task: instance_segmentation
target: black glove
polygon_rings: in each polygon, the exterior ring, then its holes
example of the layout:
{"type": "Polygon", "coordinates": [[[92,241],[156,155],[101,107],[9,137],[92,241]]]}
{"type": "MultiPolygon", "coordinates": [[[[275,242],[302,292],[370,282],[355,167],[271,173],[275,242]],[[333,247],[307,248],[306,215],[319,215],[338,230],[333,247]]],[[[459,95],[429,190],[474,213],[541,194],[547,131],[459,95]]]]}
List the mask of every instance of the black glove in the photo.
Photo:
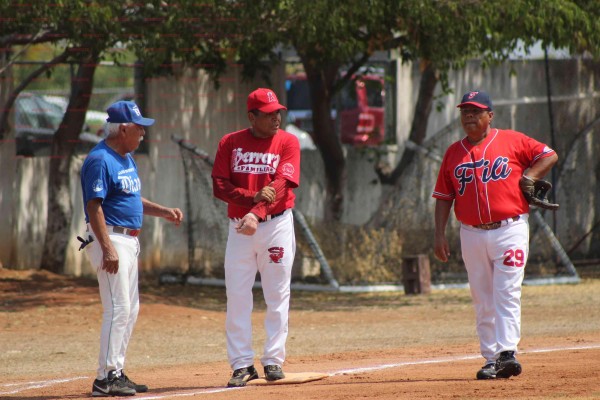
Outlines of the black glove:
{"type": "Polygon", "coordinates": [[[93,237],[90,236],[92,235],[88,235],[88,240],[86,240],[83,238],[79,236],[77,236],[77,239],[82,243],[79,249],[79,251],[80,251],[88,245],[94,241],[93,237]]]}
{"type": "Polygon", "coordinates": [[[550,203],[546,196],[548,192],[552,187],[551,183],[541,179],[536,181],[524,175],[523,175],[519,182],[519,186],[529,204],[541,208],[552,210],[556,210],[559,208],[559,204],[550,203]]]}

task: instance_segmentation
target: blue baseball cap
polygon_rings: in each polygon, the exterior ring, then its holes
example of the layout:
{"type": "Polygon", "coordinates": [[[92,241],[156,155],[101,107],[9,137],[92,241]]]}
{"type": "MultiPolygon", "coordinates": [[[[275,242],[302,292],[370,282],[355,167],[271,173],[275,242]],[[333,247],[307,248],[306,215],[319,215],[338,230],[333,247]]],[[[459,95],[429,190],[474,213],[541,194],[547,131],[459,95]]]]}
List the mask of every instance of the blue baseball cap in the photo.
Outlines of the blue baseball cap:
{"type": "Polygon", "coordinates": [[[119,101],[114,103],[107,109],[108,117],[106,122],[111,123],[130,123],[132,122],[144,126],[150,126],[154,124],[155,120],[150,118],[143,117],[139,108],[133,101],[119,101]]]}
{"type": "Polygon", "coordinates": [[[472,105],[479,108],[485,109],[492,110],[492,102],[488,94],[482,91],[471,91],[464,94],[461,103],[456,107],[460,108],[467,105],[472,105]]]}

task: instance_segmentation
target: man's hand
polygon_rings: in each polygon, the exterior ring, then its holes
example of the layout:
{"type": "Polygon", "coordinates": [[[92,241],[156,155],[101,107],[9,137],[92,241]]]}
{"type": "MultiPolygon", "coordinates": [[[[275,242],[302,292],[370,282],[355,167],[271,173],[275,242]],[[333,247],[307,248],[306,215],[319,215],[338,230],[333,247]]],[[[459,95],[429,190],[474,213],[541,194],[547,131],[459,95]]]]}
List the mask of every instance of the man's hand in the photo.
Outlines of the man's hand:
{"type": "Polygon", "coordinates": [[[276,196],[276,191],[273,187],[269,186],[265,186],[259,191],[255,194],[254,199],[254,203],[258,203],[263,200],[269,202],[267,203],[271,203],[275,200],[276,196]]]}
{"type": "Polygon", "coordinates": [[[434,254],[437,259],[443,262],[447,262],[450,255],[449,246],[446,238],[444,234],[436,234],[434,240],[434,254]]]}
{"type": "Polygon", "coordinates": [[[254,213],[248,213],[239,221],[235,228],[238,233],[250,236],[253,235],[256,231],[259,223],[258,218],[254,213]]]}
{"type": "Polygon", "coordinates": [[[112,244],[107,248],[103,250],[102,269],[106,271],[107,273],[116,274],[119,268],[119,258],[117,253],[112,244]]]}
{"type": "Polygon", "coordinates": [[[166,219],[174,223],[175,223],[175,225],[179,226],[183,219],[183,215],[182,211],[178,208],[172,208],[167,210],[168,214],[165,216],[165,220],[166,219]]]}

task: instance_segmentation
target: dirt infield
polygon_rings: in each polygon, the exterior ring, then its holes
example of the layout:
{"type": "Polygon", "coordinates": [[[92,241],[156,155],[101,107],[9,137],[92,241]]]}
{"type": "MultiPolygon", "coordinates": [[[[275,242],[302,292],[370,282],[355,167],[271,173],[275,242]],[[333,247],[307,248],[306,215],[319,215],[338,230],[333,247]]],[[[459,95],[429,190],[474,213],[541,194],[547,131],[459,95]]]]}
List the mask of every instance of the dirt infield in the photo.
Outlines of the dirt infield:
{"type": "MultiPolygon", "coordinates": [[[[506,380],[476,381],[475,374],[484,361],[479,355],[469,291],[461,289],[437,291],[427,296],[407,296],[395,293],[354,294],[293,292],[286,371],[325,373],[327,378],[302,384],[253,386],[239,389],[224,388],[231,372],[227,364],[224,333],[225,297],[223,288],[155,284],[156,279],[144,278],[141,283],[142,307],[128,355],[127,374],[137,382],[150,385],[150,391],[134,398],[287,399],[410,399],[553,398],[600,399],[600,280],[586,280],[581,284],[523,288],[523,337],[518,358],[523,365],[523,374],[506,380]]],[[[101,311],[95,280],[75,279],[43,272],[0,270],[0,399],[66,399],[89,398],[96,364],[101,311]]],[[[262,347],[264,306],[260,292],[256,292],[254,320],[255,349],[258,355],[262,347]]]]}

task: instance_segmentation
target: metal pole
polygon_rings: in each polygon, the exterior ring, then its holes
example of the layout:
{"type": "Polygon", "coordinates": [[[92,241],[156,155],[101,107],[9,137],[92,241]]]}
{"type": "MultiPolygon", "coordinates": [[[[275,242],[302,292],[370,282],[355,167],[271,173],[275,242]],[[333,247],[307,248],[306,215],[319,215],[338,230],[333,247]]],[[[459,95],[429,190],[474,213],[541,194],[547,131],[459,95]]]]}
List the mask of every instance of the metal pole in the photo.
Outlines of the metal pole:
{"type": "Polygon", "coordinates": [[[578,274],[575,268],[567,254],[549,226],[544,219],[539,210],[531,208],[530,215],[541,228],[544,233],[563,264],[571,276],[579,280],[578,274]]]}
{"type": "Polygon", "coordinates": [[[335,278],[326,258],[323,253],[317,241],[313,235],[302,213],[295,208],[291,211],[293,211],[294,218],[299,224],[303,231],[303,233],[308,242],[308,243],[320,264],[324,274],[328,281],[331,286],[335,288],[339,288],[339,284],[335,278]]]}
{"type": "MultiPolygon", "coordinates": [[[[549,118],[551,141],[551,147],[555,150],[555,136],[554,121],[552,105],[552,94],[549,67],[548,50],[546,45],[544,48],[545,72],[546,77],[547,97],[547,101],[549,118]]],[[[555,199],[555,195],[557,188],[557,182],[555,169],[553,168],[551,171],[551,182],[554,189],[551,195],[553,201],[555,199]]],[[[553,221],[553,232],[557,231],[556,213],[554,212],[552,213],[553,221]]]]}
{"type": "Polygon", "coordinates": [[[188,242],[188,266],[187,275],[191,272],[194,259],[194,248],[195,250],[193,223],[191,201],[191,192],[190,185],[191,175],[188,166],[186,162],[186,156],[184,153],[184,148],[180,147],[180,153],[181,153],[184,171],[185,187],[185,201],[186,205],[188,242]]]}

